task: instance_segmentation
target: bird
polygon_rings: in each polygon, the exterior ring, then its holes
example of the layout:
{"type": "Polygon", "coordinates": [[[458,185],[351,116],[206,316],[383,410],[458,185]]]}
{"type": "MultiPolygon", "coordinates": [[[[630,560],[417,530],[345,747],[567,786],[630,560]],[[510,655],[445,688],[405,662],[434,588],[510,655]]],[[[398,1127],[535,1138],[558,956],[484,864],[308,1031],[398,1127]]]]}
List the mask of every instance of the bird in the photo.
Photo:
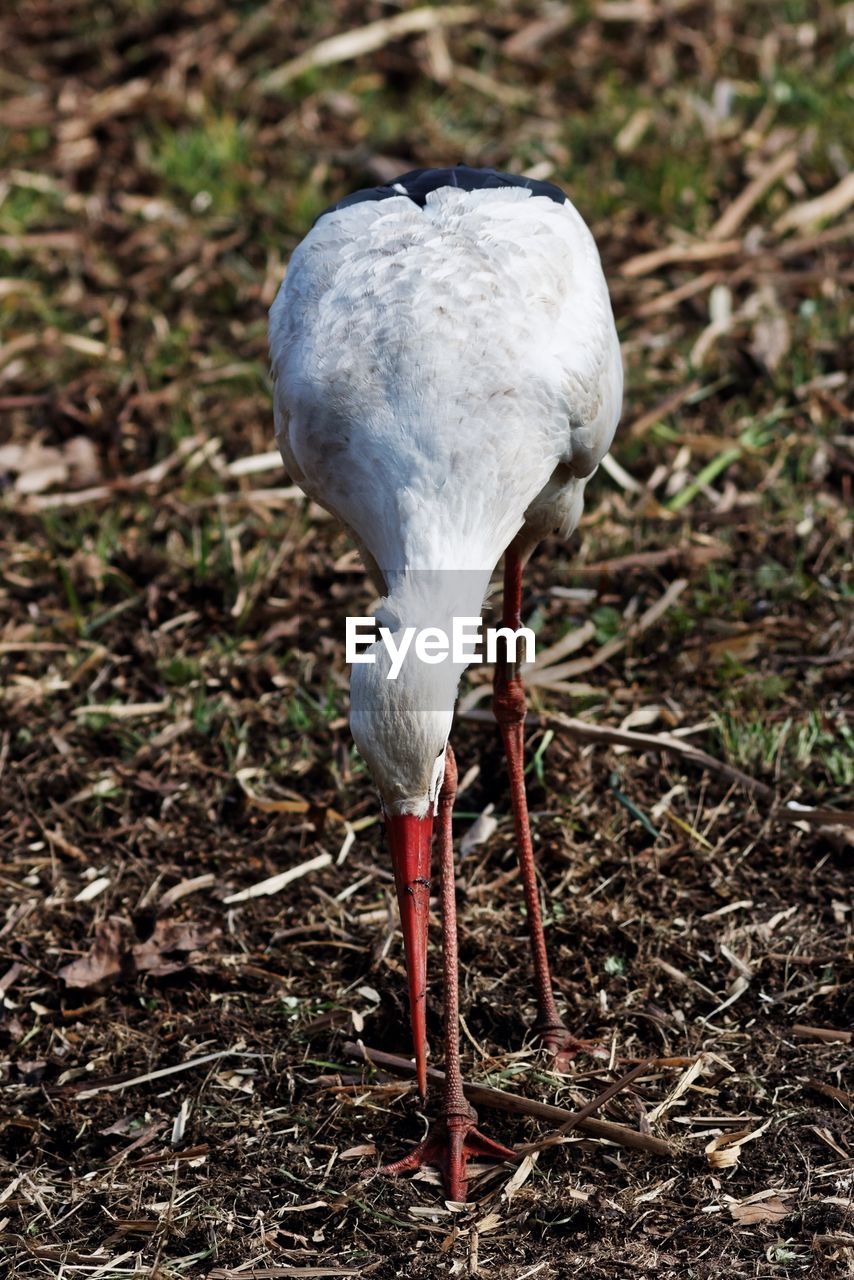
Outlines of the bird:
{"type": "MultiPolygon", "coordinates": [[[[579,1046],[557,1009],[543,931],[524,781],[525,691],[509,632],[520,631],[523,567],[547,535],[569,538],[581,518],[586,484],[611,446],[621,411],[624,372],[612,306],[595,239],[566,193],[553,183],[497,170],[462,165],[408,171],[389,183],[352,192],[322,213],[294,250],[268,318],[276,438],[287,472],[306,495],[334,515],[352,537],[380,599],[373,617],[397,646],[407,631],[451,630],[455,618],[480,618],[493,575],[503,559],[502,630],[497,635],[492,708],[503,740],[530,940],[538,1014],[533,1030],[557,1070],[564,1070],[579,1046]]],[[[458,973],[452,818],[458,771],[449,739],[464,658],[424,661],[409,652],[394,680],[388,644],[376,638],[352,662],[349,728],[377,789],[394,876],[404,946],[417,1085],[423,1099],[427,1091],[426,994],[432,848],[435,836],[441,880],[445,1076],[440,1109],[421,1144],[383,1170],[394,1175],[431,1163],[439,1168],[452,1201],[466,1201],[470,1157],[514,1160],[514,1150],[483,1134],[463,1093],[459,1048],[458,973]]]]}

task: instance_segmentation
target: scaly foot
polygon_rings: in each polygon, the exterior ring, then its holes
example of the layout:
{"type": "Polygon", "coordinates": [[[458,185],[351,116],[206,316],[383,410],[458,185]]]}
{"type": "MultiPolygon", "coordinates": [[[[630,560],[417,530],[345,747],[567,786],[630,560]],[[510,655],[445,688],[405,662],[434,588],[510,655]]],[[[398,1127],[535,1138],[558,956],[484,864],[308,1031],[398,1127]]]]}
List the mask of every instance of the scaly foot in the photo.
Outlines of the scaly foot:
{"type": "Polygon", "coordinates": [[[514,1151],[483,1135],[476,1127],[477,1115],[471,1107],[465,1109],[448,1111],[432,1123],[426,1138],[407,1155],[399,1160],[381,1168],[380,1172],[394,1176],[417,1169],[426,1164],[434,1165],[440,1169],[448,1196],[452,1201],[465,1202],[467,1195],[467,1162],[470,1157],[515,1161],[520,1158],[514,1151]]]}

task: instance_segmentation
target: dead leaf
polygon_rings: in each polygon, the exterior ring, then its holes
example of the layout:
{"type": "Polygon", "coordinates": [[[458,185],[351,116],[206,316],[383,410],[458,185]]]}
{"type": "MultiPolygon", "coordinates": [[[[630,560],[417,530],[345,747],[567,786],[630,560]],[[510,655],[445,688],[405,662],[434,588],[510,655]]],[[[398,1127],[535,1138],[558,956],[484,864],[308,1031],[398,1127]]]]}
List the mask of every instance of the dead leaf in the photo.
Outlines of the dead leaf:
{"type": "Polygon", "coordinates": [[[460,856],[464,857],[473,849],[489,840],[499,824],[493,815],[495,805],[489,804],[475,820],[460,842],[460,856]]]}
{"type": "Polygon", "coordinates": [[[207,946],[220,933],[219,928],[203,929],[186,922],[168,922],[162,919],[157,922],[152,936],[144,942],[133,947],[132,956],[136,970],[158,977],[178,972],[190,966],[192,954],[207,946]]]}
{"type": "Polygon", "coordinates": [[[117,981],[123,974],[144,973],[159,977],[178,972],[192,965],[194,954],[209,944],[220,933],[219,929],[203,929],[186,922],[170,922],[159,920],[151,937],[144,942],[129,947],[124,940],[130,930],[120,920],[110,919],[97,926],[94,946],[89,954],[63,967],[58,973],[69,988],[90,989],[117,981]]]}
{"type": "Polygon", "coordinates": [[[777,1195],[762,1201],[754,1203],[730,1204],[730,1213],[734,1221],[741,1225],[750,1225],[762,1222],[779,1222],[791,1212],[791,1205],[777,1195]]]}
{"type": "Polygon", "coordinates": [[[299,634],[300,621],[296,615],[273,623],[263,634],[260,641],[260,648],[263,649],[282,639],[292,639],[299,634]]]}
{"type": "Polygon", "coordinates": [[[132,1126],[139,1123],[138,1119],[132,1115],[125,1115],[109,1126],[98,1131],[101,1134],[106,1136],[113,1135],[122,1136],[126,1134],[132,1126]]]}
{"type": "Polygon", "coordinates": [[[717,1169],[730,1168],[735,1167],[738,1163],[743,1145],[759,1137],[767,1128],[770,1123],[770,1118],[757,1129],[751,1131],[743,1130],[732,1133],[723,1133],[716,1136],[706,1145],[705,1150],[710,1166],[717,1169]]]}
{"type": "Polygon", "coordinates": [[[85,436],[80,435],[72,438],[65,443],[63,450],[64,458],[68,466],[72,483],[75,487],[84,488],[96,484],[101,478],[101,469],[99,456],[92,440],[85,436]]]}
{"type": "Polygon", "coordinates": [[[115,919],[107,919],[96,926],[94,946],[89,954],[74,961],[60,969],[58,975],[70,989],[88,989],[114,982],[121,976],[123,970],[122,923],[115,919]]]}
{"type": "Polygon", "coordinates": [[[0,447],[0,472],[5,471],[16,476],[14,487],[17,493],[24,495],[40,494],[50,487],[70,482],[75,487],[87,487],[100,478],[100,463],[94,444],[86,436],[75,436],[60,448],[44,445],[38,438],[30,440],[26,444],[12,443],[0,447]]]}
{"type": "Polygon", "coordinates": [[[528,1179],[533,1171],[534,1165],[537,1158],[537,1153],[525,1156],[505,1186],[502,1194],[505,1201],[509,1205],[516,1193],[528,1179]]]}
{"type": "Polygon", "coordinates": [[[762,316],[754,324],[752,341],[750,349],[755,358],[764,365],[771,373],[775,372],[789,351],[791,340],[791,332],[787,318],[781,311],[775,314],[762,316]]]}
{"type": "Polygon", "coordinates": [[[53,485],[66,482],[68,474],[68,468],[60,450],[43,446],[36,440],[24,448],[16,466],[9,468],[18,471],[14,489],[20,494],[31,494],[40,493],[53,485]]]}
{"type": "Polygon", "coordinates": [[[352,1147],[341,1153],[339,1159],[344,1160],[352,1160],[375,1155],[377,1150],[374,1143],[370,1142],[352,1147]]]}
{"type": "Polygon", "coordinates": [[[14,1065],[20,1084],[33,1085],[41,1083],[47,1068],[47,1062],[43,1060],[19,1060],[14,1065]]]}
{"type": "Polygon", "coordinates": [[[86,884],[74,898],[73,902],[85,902],[92,901],[104,891],[111,883],[110,878],[105,876],[100,876],[86,884]]]}
{"type": "Polygon", "coordinates": [[[719,660],[725,656],[738,661],[747,662],[755,658],[759,653],[766,638],[762,631],[749,631],[723,638],[707,644],[707,655],[719,660]]]}

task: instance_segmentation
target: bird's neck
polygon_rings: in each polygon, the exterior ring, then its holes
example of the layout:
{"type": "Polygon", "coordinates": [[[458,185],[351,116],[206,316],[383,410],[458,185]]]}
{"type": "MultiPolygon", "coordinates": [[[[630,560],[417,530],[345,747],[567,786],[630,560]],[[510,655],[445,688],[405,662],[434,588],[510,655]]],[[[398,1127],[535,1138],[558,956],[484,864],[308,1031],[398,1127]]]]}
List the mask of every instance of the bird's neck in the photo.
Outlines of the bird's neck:
{"type": "Polygon", "coordinates": [[[377,613],[378,621],[394,633],[411,626],[419,631],[432,627],[440,629],[450,635],[456,618],[480,618],[489,585],[490,571],[485,569],[407,569],[388,575],[389,591],[377,613]]]}

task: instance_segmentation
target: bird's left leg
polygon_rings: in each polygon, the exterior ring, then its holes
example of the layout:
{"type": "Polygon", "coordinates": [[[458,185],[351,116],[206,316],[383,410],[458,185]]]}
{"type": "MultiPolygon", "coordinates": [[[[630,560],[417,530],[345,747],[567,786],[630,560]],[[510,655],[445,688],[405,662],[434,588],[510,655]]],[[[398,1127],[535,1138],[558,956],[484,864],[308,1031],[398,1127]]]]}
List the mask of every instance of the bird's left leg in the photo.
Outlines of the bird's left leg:
{"type": "Polygon", "coordinates": [[[464,1097],[459,1053],[459,985],[452,828],[452,812],[457,786],[457,769],[452,749],[449,744],[446,749],[445,775],[439,802],[439,821],[443,946],[445,1071],[442,1111],[440,1117],[432,1123],[425,1139],[407,1156],[382,1168],[381,1172],[396,1175],[431,1163],[441,1170],[448,1195],[453,1201],[465,1201],[467,1193],[467,1162],[470,1156],[510,1161],[518,1159],[516,1153],[482,1134],[476,1127],[477,1114],[464,1097]]]}
{"type": "MultiPolygon", "coordinates": [[[[540,906],[524,778],[524,724],[526,712],[526,697],[517,665],[509,661],[505,639],[501,638],[495,670],[493,703],[494,713],[502,734],[509,775],[517,850],[523,885],[535,978],[538,1015],[534,1030],[541,1043],[551,1055],[556,1069],[562,1072],[583,1045],[568,1030],[558,1012],[553,992],[540,906]]],[[[516,632],[521,626],[522,561],[518,552],[512,545],[505,554],[504,593],[502,626],[516,632]]]]}

